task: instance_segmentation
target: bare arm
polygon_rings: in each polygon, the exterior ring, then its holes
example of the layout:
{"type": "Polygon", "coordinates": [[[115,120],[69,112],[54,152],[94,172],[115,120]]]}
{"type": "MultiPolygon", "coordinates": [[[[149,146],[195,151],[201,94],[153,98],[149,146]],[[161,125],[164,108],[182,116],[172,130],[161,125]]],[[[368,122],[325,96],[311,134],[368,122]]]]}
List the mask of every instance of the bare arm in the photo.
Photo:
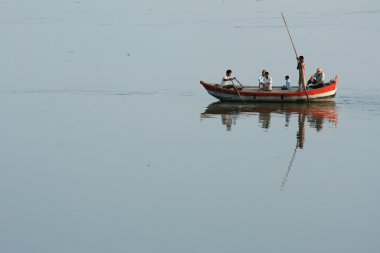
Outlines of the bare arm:
{"type": "Polygon", "coordinates": [[[232,77],[228,78],[223,78],[224,81],[230,81],[235,79],[235,77],[232,77]]]}

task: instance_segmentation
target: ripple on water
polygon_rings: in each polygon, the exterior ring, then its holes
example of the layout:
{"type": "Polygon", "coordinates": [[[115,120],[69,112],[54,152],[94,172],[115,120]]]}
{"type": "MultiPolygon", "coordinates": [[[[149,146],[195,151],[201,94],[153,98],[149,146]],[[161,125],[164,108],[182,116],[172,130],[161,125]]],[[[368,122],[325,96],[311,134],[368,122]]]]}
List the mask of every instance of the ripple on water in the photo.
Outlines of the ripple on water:
{"type": "Polygon", "coordinates": [[[103,90],[19,90],[15,91],[9,91],[6,93],[13,94],[39,94],[44,95],[57,94],[78,95],[104,95],[109,96],[116,95],[120,96],[145,95],[153,95],[159,93],[156,91],[115,91],[109,90],[111,91],[103,90]]]}
{"type": "Polygon", "coordinates": [[[378,98],[380,94],[380,91],[377,89],[350,89],[344,91],[344,94],[340,94],[337,100],[337,105],[343,109],[347,109],[351,112],[356,114],[357,113],[363,113],[361,117],[376,117],[380,115],[380,102],[378,98]]]}

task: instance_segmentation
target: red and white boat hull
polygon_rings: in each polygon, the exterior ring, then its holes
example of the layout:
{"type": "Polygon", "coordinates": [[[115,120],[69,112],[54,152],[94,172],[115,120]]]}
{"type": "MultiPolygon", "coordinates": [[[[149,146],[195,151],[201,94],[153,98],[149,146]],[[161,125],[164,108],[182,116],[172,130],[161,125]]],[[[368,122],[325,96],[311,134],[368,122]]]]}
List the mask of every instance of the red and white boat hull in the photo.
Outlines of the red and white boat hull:
{"type": "Polygon", "coordinates": [[[230,101],[259,102],[287,102],[330,101],[334,100],[337,90],[338,81],[338,77],[337,77],[328,84],[323,87],[316,89],[310,89],[306,91],[297,91],[295,87],[293,90],[281,90],[281,87],[273,87],[273,91],[267,91],[259,90],[258,87],[250,87],[248,86],[239,91],[240,97],[238,93],[235,89],[228,89],[219,87],[218,85],[201,81],[200,82],[210,95],[211,95],[222,101],[230,101]]]}

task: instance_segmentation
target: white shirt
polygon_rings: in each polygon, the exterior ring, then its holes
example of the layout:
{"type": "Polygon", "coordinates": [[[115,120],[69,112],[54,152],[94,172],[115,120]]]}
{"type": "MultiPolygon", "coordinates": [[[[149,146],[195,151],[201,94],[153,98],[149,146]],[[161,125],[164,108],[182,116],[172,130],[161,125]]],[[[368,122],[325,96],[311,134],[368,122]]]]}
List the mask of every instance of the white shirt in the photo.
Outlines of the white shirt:
{"type": "Polygon", "coordinates": [[[325,76],[323,72],[322,73],[321,75],[316,74],[318,73],[314,74],[314,77],[317,83],[322,82],[320,81],[324,82],[325,78],[325,76]]]}
{"type": "Polygon", "coordinates": [[[225,81],[225,79],[233,78],[232,74],[231,76],[229,76],[225,75],[222,79],[221,83],[221,87],[225,86],[226,85],[231,85],[233,84],[232,80],[225,81]]]}
{"type": "Polygon", "coordinates": [[[285,85],[289,90],[291,87],[291,82],[288,78],[288,80],[286,80],[285,85]]]}
{"type": "Polygon", "coordinates": [[[264,76],[262,80],[264,84],[269,84],[268,87],[269,90],[272,90],[272,80],[271,76],[267,76],[269,77],[267,78],[264,76]]]}
{"type": "Polygon", "coordinates": [[[259,84],[264,82],[263,81],[264,76],[260,75],[262,76],[259,76],[258,81],[259,84]]]}

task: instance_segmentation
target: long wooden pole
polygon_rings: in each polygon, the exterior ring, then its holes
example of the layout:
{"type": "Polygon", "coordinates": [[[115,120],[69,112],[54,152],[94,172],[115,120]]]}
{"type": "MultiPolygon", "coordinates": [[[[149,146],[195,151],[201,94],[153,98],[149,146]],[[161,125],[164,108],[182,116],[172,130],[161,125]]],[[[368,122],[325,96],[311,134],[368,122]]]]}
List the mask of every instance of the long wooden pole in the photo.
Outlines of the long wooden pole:
{"type": "MultiPolygon", "coordinates": [[[[298,55],[294,44],[289,30],[287,24],[287,23],[284,16],[282,12],[281,13],[282,17],[284,22],[292,44],[297,60],[298,60],[298,55]]],[[[300,69],[303,81],[303,86],[307,99],[307,100],[309,104],[309,99],[308,94],[306,88],[305,80],[304,75],[302,68],[300,69]]]]}

